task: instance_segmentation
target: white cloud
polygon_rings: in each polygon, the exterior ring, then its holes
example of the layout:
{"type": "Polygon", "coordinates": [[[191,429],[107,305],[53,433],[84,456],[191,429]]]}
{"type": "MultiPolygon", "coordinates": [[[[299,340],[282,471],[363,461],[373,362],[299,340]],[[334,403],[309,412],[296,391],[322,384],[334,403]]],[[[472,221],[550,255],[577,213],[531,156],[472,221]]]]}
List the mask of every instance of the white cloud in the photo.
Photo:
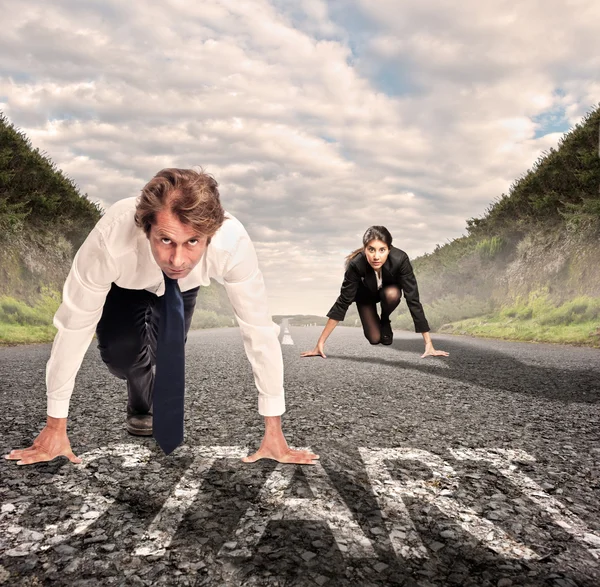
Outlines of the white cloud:
{"type": "Polygon", "coordinates": [[[370,224],[388,225],[398,245],[414,257],[462,234],[466,219],[480,214],[550,146],[556,144],[558,134],[540,135],[540,115],[557,111],[571,125],[599,101],[600,44],[594,28],[600,8],[589,0],[567,5],[528,0],[524,2],[399,4],[394,0],[333,2],[268,0],[141,3],[59,1],[51,4],[37,0],[24,4],[11,1],[5,11],[5,33],[0,40],[0,102],[6,114],[92,198],[106,205],[137,192],[156,171],[167,166],[202,166],[220,181],[223,202],[246,226],[253,237],[270,292],[272,312],[326,313],[338,294],[345,254],[360,244],[361,235],[370,224]]]}

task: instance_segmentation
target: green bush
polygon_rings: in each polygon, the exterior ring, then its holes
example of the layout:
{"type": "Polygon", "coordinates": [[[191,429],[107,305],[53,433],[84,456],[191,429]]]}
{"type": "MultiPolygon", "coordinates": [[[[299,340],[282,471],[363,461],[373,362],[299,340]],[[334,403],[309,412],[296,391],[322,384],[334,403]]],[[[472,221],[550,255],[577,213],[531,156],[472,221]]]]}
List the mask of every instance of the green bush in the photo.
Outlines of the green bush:
{"type": "MultiPolygon", "coordinates": [[[[489,300],[481,300],[471,296],[460,297],[455,295],[448,295],[430,304],[424,304],[424,309],[425,315],[432,330],[437,330],[443,325],[465,319],[484,315],[492,310],[492,302],[489,300]]],[[[400,313],[394,320],[394,327],[406,330],[414,330],[414,324],[410,314],[405,305],[400,313]]]]}
{"type": "Polygon", "coordinates": [[[0,323],[27,326],[50,326],[54,315],[60,304],[60,299],[57,293],[51,292],[44,292],[35,306],[31,306],[14,298],[7,296],[0,297],[0,323]]]}
{"type": "Polygon", "coordinates": [[[530,226],[555,223],[577,228],[582,224],[600,224],[600,195],[598,189],[600,182],[600,158],[598,154],[598,129],[600,125],[600,107],[596,107],[578,124],[560,139],[558,149],[551,148],[540,157],[531,168],[511,185],[508,195],[503,193],[486,211],[484,217],[467,219],[467,231],[470,235],[490,238],[494,235],[503,235],[527,232],[530,226]]]}
{"type": "Polygon", "coordinates": [[[493,236],[493,237],[480,241],[475,247],[482,259],[492,260],[506,249],[506,240],[500,236],[493,236]]]}
{"type": "Polygon", "coordinates": [[[227,327],[234,326],[234,321],[231,317],[220,315],[213,311],[201,309],[197,309],[193,314],[191,329],[197,329],[227,327]]]}

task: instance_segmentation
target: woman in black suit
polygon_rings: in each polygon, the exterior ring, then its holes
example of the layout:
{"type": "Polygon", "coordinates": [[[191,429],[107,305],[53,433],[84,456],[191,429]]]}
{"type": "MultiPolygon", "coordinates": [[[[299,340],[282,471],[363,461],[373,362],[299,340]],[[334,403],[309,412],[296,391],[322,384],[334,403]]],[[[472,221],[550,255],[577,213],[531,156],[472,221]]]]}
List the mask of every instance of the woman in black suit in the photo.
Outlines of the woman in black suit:
{"type": "Polygon", "coordinates": [[[422,357],[431,356],[448,356],[447,352],[435,350],[429,334],[430,329],[419,300],[418,288],[408,256],[404,251],[392,246],[392,236],[384,226],[371,226],[363,235],[363,246],[352,253],[346,258],[346,270],[339,297],[327,315],[329,319],[314,349],[301,354],[301,356],[321,356],[325,358],[324,349],[325,342],[338,323],[343,320],[349,306],[356,301],[365,336],[372,345],[380,344],[389,345],[393,343],[393,334],[389,317],[399,304],[403,292],[417,332],[422,333],[425,344],[425,351],[422,357]],[[377,303],[381,303],[381,318],[377,311],[377,303]]]}

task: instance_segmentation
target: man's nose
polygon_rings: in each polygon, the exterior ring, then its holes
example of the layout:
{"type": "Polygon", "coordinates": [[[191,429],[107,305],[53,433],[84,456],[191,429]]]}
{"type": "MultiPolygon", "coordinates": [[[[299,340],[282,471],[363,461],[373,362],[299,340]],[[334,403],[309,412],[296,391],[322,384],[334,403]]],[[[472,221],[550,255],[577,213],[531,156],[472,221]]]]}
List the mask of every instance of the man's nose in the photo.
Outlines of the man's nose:
{"type": "Polygon", "coordinates": [[[173,254],[171,261],[172,265],[176,268],[182,266],[184,261],[183,252],[183,251],[180,247],[176,247],[173,254]]]}

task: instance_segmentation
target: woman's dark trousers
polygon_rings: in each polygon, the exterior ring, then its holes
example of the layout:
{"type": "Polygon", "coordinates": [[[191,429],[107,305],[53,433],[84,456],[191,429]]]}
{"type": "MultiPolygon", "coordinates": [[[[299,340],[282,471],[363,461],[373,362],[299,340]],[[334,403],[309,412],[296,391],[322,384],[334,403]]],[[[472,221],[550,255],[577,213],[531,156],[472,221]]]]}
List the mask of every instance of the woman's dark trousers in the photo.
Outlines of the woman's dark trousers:
{"type": "Polygon", "coordinates": [[[380,343],[381,339],[381,325],[389,323],[392,312],[398,307],[401,297],[401,291],[397,286],[391,285],[382,287],[376,294],[365,286],[360,284],[355,300],[365,336],[371,344],[375,345],[380,343]],[[379,316],[377,310],[377,303],[381,303],[381,319],[379,316]]]}

